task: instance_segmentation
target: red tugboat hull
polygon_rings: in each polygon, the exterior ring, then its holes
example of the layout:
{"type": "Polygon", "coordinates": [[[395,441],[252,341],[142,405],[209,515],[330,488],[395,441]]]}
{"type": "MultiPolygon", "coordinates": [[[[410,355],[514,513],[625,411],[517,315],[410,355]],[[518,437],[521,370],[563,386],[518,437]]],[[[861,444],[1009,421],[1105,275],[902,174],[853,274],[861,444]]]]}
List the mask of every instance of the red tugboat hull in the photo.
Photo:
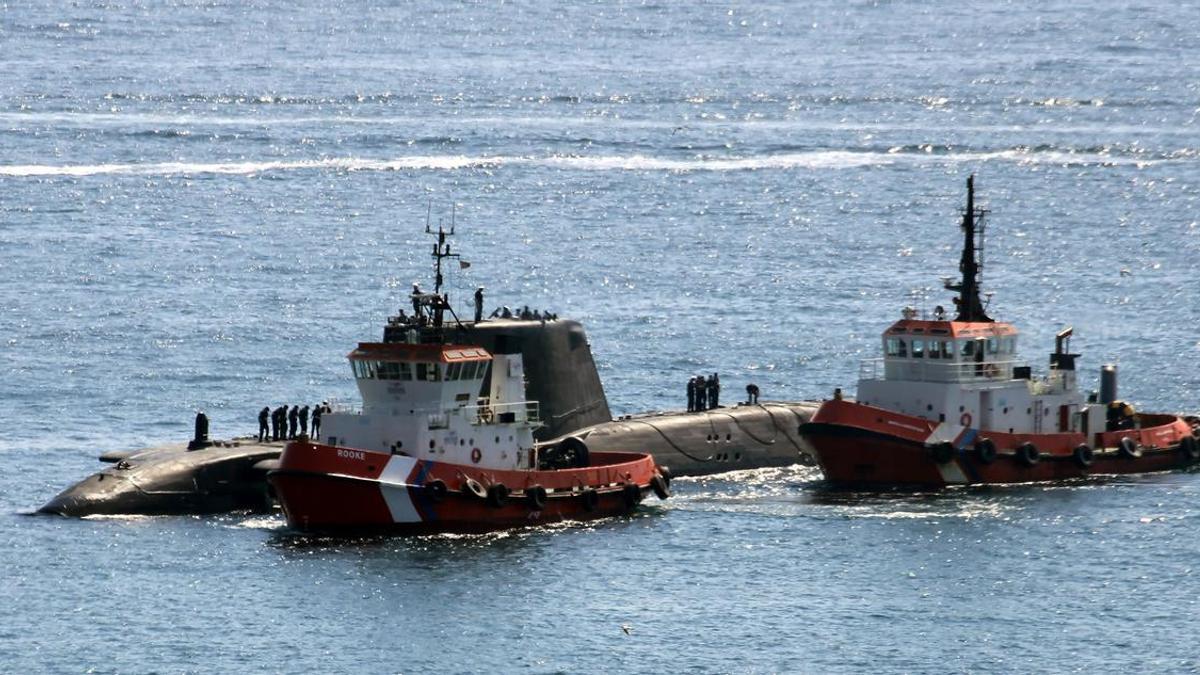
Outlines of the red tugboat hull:
{"type": "Polygon", "coordinates": [[[571,520],[588,520],[624,514],[634,510],[649,490],[665,495],[666,483],[649,454],[592,452],[588,467],[551,470],[497,470],[299,441],[289,444],[281,457],[279,468],[268,475],[291,528],[304,531],[337,533],[378,532],[407,535],[442,533],[478,533],[571,520]]]}
{"type": "Polygon", "coordinates": [[[1200,453],[1189,423],[1174,415],[1143,415],[1146,427],[1097,434],[1091,442],[1081,433],[1009,434],[932,421],[850,401],[834,400],[825,402],[801,431],[813,446],[826,480],[834,485],[877,489],[896,488],[939,488],[951,485],[1022,483],[1071,479],[1095,475],[1142,473],[1174,470],[1197,464],[1200,453]]]}

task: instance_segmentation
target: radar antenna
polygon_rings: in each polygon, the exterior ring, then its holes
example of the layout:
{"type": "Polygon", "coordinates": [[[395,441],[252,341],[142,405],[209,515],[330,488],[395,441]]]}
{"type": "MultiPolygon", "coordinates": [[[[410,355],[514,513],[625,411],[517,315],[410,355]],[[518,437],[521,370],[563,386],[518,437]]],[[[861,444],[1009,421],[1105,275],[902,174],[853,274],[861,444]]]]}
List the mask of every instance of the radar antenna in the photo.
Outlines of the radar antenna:
{"type": "Polygon", "coordinates": [[[964,242],[960,265],[962,280],[958,283],[945,282],[946,289],[959,293],[955,301],[957,308],[956,322],[994,322],[987,314],[980,297],[984,253],[985,217],[989,210],[974,207],[974,174],[967,178],[967,204],[963,214],[962,228],[964,233],[964,242]]]}
{"type": "Polygon", "coordinates": [[[447,232],[440,218],[436,232],[432,229],[427,218],[425,233],[436,236],[437,240],[432,249],[432,257],[434,258],[435,286],[432,293],[422,293],[415,283],[412,295],[414,310],[420,319],[422,314],[421,310],[425,308],[429,309],[429,317],[434,328],[442,328],[444,321],[444,313],[448,311],[461,329],[462,325],[449,303],[447,295],[442,292],[444,281],[442,263],[445,258],[460,258],[460,254],[452,252],[450,244],[446,238],[455,234],[454,206],[452,206],[451,228],[447,232]]]}

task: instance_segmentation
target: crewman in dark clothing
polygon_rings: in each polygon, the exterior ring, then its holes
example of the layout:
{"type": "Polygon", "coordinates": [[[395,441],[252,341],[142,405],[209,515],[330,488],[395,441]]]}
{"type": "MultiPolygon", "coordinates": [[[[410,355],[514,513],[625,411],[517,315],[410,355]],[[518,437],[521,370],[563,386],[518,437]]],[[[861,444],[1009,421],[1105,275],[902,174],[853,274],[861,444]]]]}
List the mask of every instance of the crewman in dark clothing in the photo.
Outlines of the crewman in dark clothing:
{"type": "Polygon", "coordinates": [[[259,442],[262,442],[269,437],[268,421],[270,416],[270,411],[269,407],[264,407],[258,414],[259,429],[258,438],[259,442]]]}
{"type": "Polygon", "coordinates": [[[747,404],[758,404],[759,389],[757,385],[751,383],[746,386],[747,397],[747,404]]]}
{"type": "Polygon", "coordinates": [[[281,440],[282,434],[282,425],[283,427],[281,412],[286,408],[282,407],[278,407],[272,411],[271,419],[272,429],[272,440],[277,441],[281,440]]]}
{"type": "Polygon", "coordinates": [[[323,405],[317,405],[313,407],[312,414],[312,437],[315,439],[319,437],[321,423],[321,419],[323,411],[323,405]]]}
{"type": "Polygon", "coordinates": [[[687,412],[694,412],[696,409],[696,389],[695,385],[696,383],[694,378],[689,378],[687,385],[687,412]]]}
{"type": "Polygon", "coordinates": [[[707,381],[708,407],[711,409],[715,409],[719,407],[719,393],[720,387],[718,373],[714,373],[707,381]]]}
{"type": "Polygon", "coordinates": [[[309,408],[306,404],[299,412],[299,422],[301,435],[308,435],[309,408]]]}
{"type": "Polygon", "coordinates": [[[482,322],[484,302],[484,287],[481,286],[476,289],[474,296],[475,306],[475,322],[477,323],[482,322]]]}
{"type": "Polygon", "coordinates": [[[707,408],[707,402],[706,385],[704,376],[699,375],[694,378],[696,395],[696,411],[705,411],[707,408]]]}
{"type": "Polygon", "coordinates": [[[292,440],[296,438],[298,427],[298,420],[299,406],[293,405],[288,413],[288,439],[292,440]]]}

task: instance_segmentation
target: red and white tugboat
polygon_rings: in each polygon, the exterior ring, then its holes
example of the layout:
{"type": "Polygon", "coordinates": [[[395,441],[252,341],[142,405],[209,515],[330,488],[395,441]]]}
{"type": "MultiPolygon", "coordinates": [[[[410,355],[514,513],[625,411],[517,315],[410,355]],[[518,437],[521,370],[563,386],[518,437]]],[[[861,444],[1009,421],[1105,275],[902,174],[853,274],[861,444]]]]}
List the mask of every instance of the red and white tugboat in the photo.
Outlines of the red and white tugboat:
{"type": "Polygon", "coordinates": [[[988,317],[979,293],[985,210],[974,208],[973,177],[967,180],[968,198],[962,225],[965,239],[960,266],[962,280],[945,286],[958,293],[955,319],[949,321],[939,306],[930,319],[909,308],[883,335],[884,358],[863,362],[856,401],[836,399],[824,402],[801,432],[813,445],[826,479],[833,484],[866,487],[937,487],[966,484],[1031,482],[1074,478],[1095,474],[1118,474],[1170,470],[1194,464],[1200,456],[1200,448],[1188,422],[1175,415],[1132,414],[1132,408],[1116,400],[1115,368],[1105,366],[1100,397],[1089,400],[1078,390],[1075,362],[1078,355],[1068,353],[1069,328],[1058,333],[1047,376],[1033,377],[1030,367],[1017,361],[1017,329],[988,317]]]}
{"type": "Polygon", "coordinates": [[[339,409],[323,415],[318,439],[301,438],[285,447],[278,468],[267,474],[291,527],[301,530],[324,532],[386,531],[399,534],[472,533],[568,520],[585,520],[628,513],[652,490],[661,498],[669,496],[669,474],[644,453],[590,452],[577,437],[546,447],[535,446],[533,431],[540,426],[537,401],[527,401],[521,354],[492,353],[470,343],[470,324],[459,322],[442,291],[441,259],[453,256],[440,226],[433,254],[437,261],[434,293],[413,292],[414,316],[390,318],[389,326],[408,325],[403,342],[361,343],[348,355],[362,399],[361,410],[339,409]],[[443,324],[446,311],[454,318],[452,327],[443,324]]]}

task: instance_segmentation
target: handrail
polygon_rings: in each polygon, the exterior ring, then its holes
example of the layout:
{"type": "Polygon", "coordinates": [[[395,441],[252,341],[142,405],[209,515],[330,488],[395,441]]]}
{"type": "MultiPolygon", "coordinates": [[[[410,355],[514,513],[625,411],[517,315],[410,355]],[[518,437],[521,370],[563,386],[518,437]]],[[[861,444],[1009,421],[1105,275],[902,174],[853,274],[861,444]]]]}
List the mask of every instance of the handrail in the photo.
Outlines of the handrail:
{"type": "Polygon", "coordinates": [[[948,382],[970,381],[977,382],[1010,380],[1014,378],[1014,370],[1019,367],[1026,366],[1027,362],[1015,360],[976,362],[962,362],[958,361],[940,362],[936,359],[921,359],[889,360],[882,358],[861,360],[859,380],[894,380],[948,382]]]}

